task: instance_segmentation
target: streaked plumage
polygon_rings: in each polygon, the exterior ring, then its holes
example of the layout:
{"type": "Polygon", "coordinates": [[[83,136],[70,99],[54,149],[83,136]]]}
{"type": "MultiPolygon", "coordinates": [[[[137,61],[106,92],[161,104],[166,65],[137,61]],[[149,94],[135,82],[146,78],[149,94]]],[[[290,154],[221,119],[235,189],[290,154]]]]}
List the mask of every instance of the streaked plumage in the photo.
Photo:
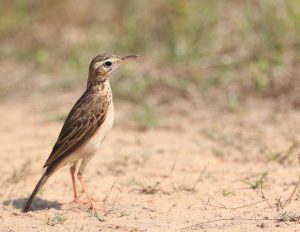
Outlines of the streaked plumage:
{"type": "Polygon", "coordinates": [[[71,170],[74,192],[74,201],[80,201],[78,200],[74,176],[78,160],[82,160],[77,176],[82,185],[83,189],[88,197],[91,209],[93,207],[90,196],[87,191],[82,179],[82,174],[88,162],[93,156],[103,140],[111,129],[114,117],[114,110],[110,85],[108,79],[110,75],[123,61],[137,56],[130,56],[120,57],[115,55],[103,54],[95,57],[91,62],[89,68],[89,73],[86,90],[73,107],[66,119],[61,131],[49,157],[44,165],[45,171],[30,197],[22,212],[26,212],[29,210],[33,200],[40,189],[51,175],[57,170],[69,163],[73,164],[71,170]]]}

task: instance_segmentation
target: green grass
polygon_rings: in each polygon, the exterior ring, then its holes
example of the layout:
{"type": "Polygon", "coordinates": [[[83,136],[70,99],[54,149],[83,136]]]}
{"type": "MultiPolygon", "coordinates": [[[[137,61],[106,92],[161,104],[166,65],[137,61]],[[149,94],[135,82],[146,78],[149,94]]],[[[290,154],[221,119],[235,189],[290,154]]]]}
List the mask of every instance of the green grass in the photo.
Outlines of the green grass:
{"type": "Polygon", "coordinates": [[[285,211],[285,212],[279,215],[279,217],[278,221],[281,222],[292,222],[299,223],[300,219],[300,217],[293,212],[285,211]]]}
{"type": "Polygon", "coordinates": [[[220,158],[224,158],[225,156],[225,154],[223,150],[216,148],[212,148],[212,152],[214,156],[220,158]]]}
{"type": "Polygon", "coordinates": [[[158,127],[160,125],[160,121],[153,108],[149,107],[143,107],[133,114],[133,118],[134,122],[138,129],[143,130],[145,130],[158,127]]]}
{"type": "Polygon", "coordinates": [[[88,217],[92,218],[96,218],[97,220],[101,222],[106,221],[101,217],[100,217],[98,212],[96,211],[98,210],[88,210],[87,213],[88,213],[88,217]]]}
{"type": "Polygon", "coordinates": [[[51,216],[47,217],[46,222],[46,224],[50,226],[54,226],[58,224],[62,224],[68,219],[64,216],[59,214],[57,214],[55,215],[51,217],[49,217],[51,216]]]}
{"type": "Polygon", "coordinates": [[[229,189],[222,189],[222,196],[225,197],[233,195],[235,195],[235,193],[229,189]]]}
{"type": "MultiPolygon", "coordinates": [[[[38,71],[48,73],[55,77],[49,79],[50,83],[54,82],[56,86],[62,86],[62,90],[67,91],[73,86],[78,86],[86,74],[89,60],[98,53],[105,51],[121,54],[136,53],[141,55],[140,61],[125,68],[116,75],[128,77],[115,82],[114,84],[118,97],[138,104],[142,99],[147,100],[154,95],[164,99],[168,96],[189,98],[191,91],[198,91],[203,94],[213,93],[223,99],[227,95],[227,108],[231,111],[237,111],[241,101],[250,93],[263,97],[275,97],[299,92],[294,86],[300,84],[295,77],[296,64],[300,57],[300,2],[296,0],[285,1],[277,0],[254,0],[236,1],[214,0],[210,1],[194,0],[185,1],[179,0],[157,0],[153,2],[133,0],[129,1],[117,0],[106,2],[93,1],[81,3],[82,7],[71,1],[46,0],[38,3],[34,1],[11,1],[5,0],[0,3],[1,20],[0,25],[0,59],[21,64],[32,64],[38,71]]],[[[22,91],[19,87],[8,91],[22,91]]]]}
{"type": "Polygon", "coordinates": [[[280,163],[281,164],[283,164],[287,159],[293,155],[295,151],[298,147],[298,142],[296,140],[292,140],[291,144],[285,150],[281,151],[273,151],[269,149],[267,149],[268,154],[270,162],[271,161],[276,161],[280,163]]]}
{"type": "Polygon", "coordinates": [[[251,181],[247,179],[243,179],[241,180],[242,182],[243,183],[247,185],[252,189],[254,190],[261,186],[264,182],[268,174],[267,172],[264,172],[256,176],[255,180],[253,181],[251,181]]]}

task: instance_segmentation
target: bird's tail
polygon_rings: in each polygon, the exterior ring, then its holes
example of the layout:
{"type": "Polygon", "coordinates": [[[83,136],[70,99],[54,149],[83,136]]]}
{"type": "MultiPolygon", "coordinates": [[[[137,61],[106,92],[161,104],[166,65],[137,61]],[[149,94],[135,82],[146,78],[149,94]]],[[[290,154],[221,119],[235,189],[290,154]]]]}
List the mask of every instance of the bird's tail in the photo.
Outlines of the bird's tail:
{"type": "Polygon", "coordinates": [[[46,171],[37,184],[35,188],[27,202],[23,210],[24,213],[28,212],[34,199],[41,188],[45,183],[50,176],[46,171]]]}

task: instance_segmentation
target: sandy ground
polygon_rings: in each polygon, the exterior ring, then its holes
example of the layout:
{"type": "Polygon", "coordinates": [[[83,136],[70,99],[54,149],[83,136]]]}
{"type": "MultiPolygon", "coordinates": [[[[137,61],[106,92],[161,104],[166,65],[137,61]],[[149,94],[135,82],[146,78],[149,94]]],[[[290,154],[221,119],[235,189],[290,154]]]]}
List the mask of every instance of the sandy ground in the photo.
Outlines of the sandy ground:
{"type": "Polygon", "coordinates": [[[160,127],[143,131],[137,129],[128,122],[129,115],[126,110],[117,110],[117,119],[113,130],[95,157],[87,167],[84,177],[95,199],[97,208],[105,207],[108,212],[92,211],[67,202],[72,200],[71,180],[68,167],[61,169],[45,185],[33,205],[34,210],[26,214],[21,213],[21,209],[42,173],[42,167],[62,126],[62,122],[50,120],[32,106],[21,104],[5,103],[0,106],[0,166],[1,177],[0,195],[2,199],[2,205],[0,213],[0,231],[172,231],[300,231],[300,203],[297,190],[290,203],[284,206],[296,183],[300,171],[298,160],[300,133],[300,113],[295,110],[279,111],[274,107],[265,103],[253,102],[246,108],[234,113],[220,111],[208,108],[175,114],[166,112],[162,115],[160,127]]]}

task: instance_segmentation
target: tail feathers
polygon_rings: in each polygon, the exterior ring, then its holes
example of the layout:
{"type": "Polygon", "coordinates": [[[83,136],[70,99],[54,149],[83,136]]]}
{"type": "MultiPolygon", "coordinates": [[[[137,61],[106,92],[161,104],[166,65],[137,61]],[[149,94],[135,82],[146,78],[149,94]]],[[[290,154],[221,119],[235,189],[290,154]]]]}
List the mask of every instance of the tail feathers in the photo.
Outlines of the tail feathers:
{"type": "Polygon", "coordinates": [[[28,212],[30,209],[32,203],[37,194],[41,188],[45,183],[50,176],[50,175],[45,173],[41,178],[35,188],[27,202],[23,210],[24,213],[28,212]]]}

